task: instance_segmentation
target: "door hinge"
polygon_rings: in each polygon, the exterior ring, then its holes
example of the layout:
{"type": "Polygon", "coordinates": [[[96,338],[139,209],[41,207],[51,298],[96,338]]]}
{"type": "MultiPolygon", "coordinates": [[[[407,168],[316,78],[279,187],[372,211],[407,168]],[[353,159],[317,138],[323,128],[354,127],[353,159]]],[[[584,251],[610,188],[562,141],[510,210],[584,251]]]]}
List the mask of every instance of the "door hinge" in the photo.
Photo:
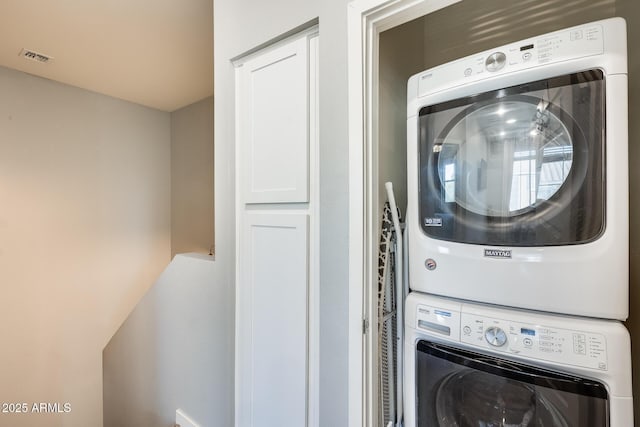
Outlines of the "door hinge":
{"type": "Polygon", "coordinates": [[[369,327],[369,322],[366,318],[362,320],[362,333],[365,334],[366,334],[369,327]]]}

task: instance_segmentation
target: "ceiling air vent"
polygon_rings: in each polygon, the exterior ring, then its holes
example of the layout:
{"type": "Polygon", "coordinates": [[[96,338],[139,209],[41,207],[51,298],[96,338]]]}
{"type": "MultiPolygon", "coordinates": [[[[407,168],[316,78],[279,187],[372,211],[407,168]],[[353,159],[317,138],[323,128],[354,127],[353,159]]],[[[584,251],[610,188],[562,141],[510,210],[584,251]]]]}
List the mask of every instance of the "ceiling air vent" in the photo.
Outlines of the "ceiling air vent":
{"type": "Polygon", "coordinates": [[[47,55],[23,48],[20,52],[20,56],[30,60],[36,61],[42,63],[47,63],[54,59],[53,58],[53,57],[47,55]]]}

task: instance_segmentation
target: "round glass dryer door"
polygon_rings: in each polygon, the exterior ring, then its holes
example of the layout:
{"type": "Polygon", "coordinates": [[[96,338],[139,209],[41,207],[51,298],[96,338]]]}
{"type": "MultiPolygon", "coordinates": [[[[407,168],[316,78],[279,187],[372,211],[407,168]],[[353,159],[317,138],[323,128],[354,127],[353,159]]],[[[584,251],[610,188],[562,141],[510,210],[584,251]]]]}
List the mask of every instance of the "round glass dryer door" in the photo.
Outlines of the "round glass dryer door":
{"type": "Polygon", "coordinates": [[[420,214],[423,231],[433,238],[479,244],[521,246],[563,245],[592,241],[601,234],[604,226],[604,84],[602,72],[596,70],[527,84],[422,108],[420,112],[419,158],[420,164],[420,214]]]}
{"type": "Polygon", "coordinates": [[[463,208],[479,215],[495,217],[511,217],[534,209],[557,193],[570,174],[573,156],[573,141],[570,132],[562,120],[540,98],[512,96],[467,110],[434,148],[439,153],[437,166],[440,182],[445,183],[445,200],[454,201],[463,208]],[[456,183],[457,176],[465,182],[456,183]]]}

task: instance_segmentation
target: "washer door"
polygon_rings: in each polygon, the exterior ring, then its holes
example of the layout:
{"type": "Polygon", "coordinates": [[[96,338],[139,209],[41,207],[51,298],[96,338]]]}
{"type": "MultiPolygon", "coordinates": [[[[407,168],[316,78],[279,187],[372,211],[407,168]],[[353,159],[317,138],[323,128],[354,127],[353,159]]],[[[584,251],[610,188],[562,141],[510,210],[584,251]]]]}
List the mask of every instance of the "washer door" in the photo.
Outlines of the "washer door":
{"type": "Polygon", "coordinates": [[[418,341],[416,357],[416,427],[535,427],[545,426],[562,427],[609,427],[608,403],[606,387],[599,383],[500,359],[473,353],[425,341],[418,341]]]}
{"type": "Polygon", "coordinates": [[[597,239],[604,229],[604,83],[602,71],[594,70],[526,84],[422,108],[419,115],[420,216],[423,231],[431,237],[445,240],[490,245],[523,246],[563,245],[589,242],[597,239]]]}

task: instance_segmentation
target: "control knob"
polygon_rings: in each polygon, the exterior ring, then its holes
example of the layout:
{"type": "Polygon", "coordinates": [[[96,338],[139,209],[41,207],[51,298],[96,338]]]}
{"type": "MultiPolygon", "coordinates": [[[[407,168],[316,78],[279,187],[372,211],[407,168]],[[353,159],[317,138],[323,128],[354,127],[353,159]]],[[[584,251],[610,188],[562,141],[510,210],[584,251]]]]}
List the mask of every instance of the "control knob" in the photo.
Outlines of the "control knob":
{"type": "Polygon", "coordinates": [[[487,328],[484,333],[486,341],[492,346],[496,347],[500,347],[504,345],[507,341],[507,336],[505,332],[500,328],[496,326],[492,326],[487,328]]]}
{"type": "Polygon", "coordinates": [[[493,72],[497,71],[501,69],[505,66],[506,62],[506,55],[502,52],[495,52],[487,57],[485,64],[486,68],[489,72],[493,72]]]}

